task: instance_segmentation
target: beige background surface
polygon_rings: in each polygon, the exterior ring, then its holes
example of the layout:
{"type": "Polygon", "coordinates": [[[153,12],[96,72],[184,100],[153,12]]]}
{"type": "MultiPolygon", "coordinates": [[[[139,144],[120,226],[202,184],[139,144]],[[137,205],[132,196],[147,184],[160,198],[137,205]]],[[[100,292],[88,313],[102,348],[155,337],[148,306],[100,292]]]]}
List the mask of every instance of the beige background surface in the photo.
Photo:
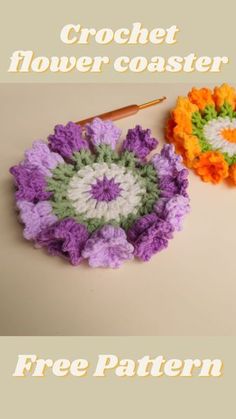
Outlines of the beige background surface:
{"type": "Polygon", "coordinates": [[[110,84],[102,85],[58,84],[50,85],[25,84],[0,85],[1,111],[1,198],[0,202],[1,242],[1,252],[0,333],[14,335],[182,335],[232,335],[236,333],[235,278],[235,250],[236,244],[235,213],[236,207],[235,190],[224,185],[214,186],[202,183],[196,175],[190,174],[190,191],[192,211],[187,218],[183,232],[177,234],[167,250],[154,257],[149,263],[131,262],[125,264],[121,270],[93,270],[84,264],[76,268],[55,257],[51,257],[41,250],[35,250],[31,244],[22,238],[22,227],[18,224],[14,210],[12,179],[8,173],[8,167],[20,161],[26,148],[37,138],[45,138],[52,131],[54,124],[78,119],[128,104],[139,103],[166,94],[169,100],[163,104],[117,123],[125,131],[138,123],[151,128],[163,144],[163,123],[178,95],[186,93],[191,86],[186,84],[168,85],[143,84],[135,85],[110,84]]]}

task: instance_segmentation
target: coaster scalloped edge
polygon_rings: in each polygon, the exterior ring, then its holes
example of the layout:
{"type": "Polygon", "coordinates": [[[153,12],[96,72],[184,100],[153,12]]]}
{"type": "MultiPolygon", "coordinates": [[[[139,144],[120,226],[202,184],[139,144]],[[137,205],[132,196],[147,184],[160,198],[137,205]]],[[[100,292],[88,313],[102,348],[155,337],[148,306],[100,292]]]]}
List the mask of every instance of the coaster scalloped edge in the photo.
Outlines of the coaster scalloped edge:
{"type": "Polygon", "coordinates": [[[45,247],[51,255],[62,256],[77,266],[83,259],[87,259],[91,267],[106,267],[117,268],[126,260],[136,257],[146,262],[156,253],[166,248],[175,231],[181,230],[184,218],[190,208],[187,191],[188,183],[188,170],[182,165],[182,158],[175,153],[173,145],[164,145],[161,151],[148,159],[148,154],[156,148],[158,141],[151,137],[150,129],[144,130],[139,126],[129,130],[118,152],[117,143],[122,131],[110,121],[104,121],[96,118],[86,126],[84,131],[80,125],[70,122],[66,125],[55,125],[54,134],[48,136],[48,143],[40,140],[34,142],[32,148],[26,151],[22,162],[9,170],[15,179],[16,193],[16,202],[21,222],[24,226],[23,234],[26,239],[34,242],[36,247],[45,247]]]}

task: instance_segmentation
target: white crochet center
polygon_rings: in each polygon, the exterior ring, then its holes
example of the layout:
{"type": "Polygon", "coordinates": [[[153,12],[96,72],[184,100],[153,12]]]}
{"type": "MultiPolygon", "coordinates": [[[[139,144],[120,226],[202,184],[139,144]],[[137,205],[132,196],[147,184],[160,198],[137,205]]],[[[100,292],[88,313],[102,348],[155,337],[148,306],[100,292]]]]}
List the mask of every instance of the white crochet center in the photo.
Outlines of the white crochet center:
{"type": "Polygon", "coordinates": [[[142,196],[146,192],[144,187],[140,183],[137,177],[131,173],[131,171],[122,166],[119,166],[113,163],[108,166],[108,164],[104,162],[102,163],[96,163],[86,166],[74,175],[69,184],[67,194],[78,214],[83,214],[85,219],[94,218],[99,218],[104,217],[105,221],[114,220],[119,221],[121,216],[127,217],[130,214],[136,214],[141,203],[142,196]],[[114,178],[115,182],[118,183],[121,190],[120,195],[115,199],[109,202],[103,201],[98,201],[93,198],[91,191],[91,185],[96,184],[97,179],[102,180],[106,176],[108,180],[114,178]]]}
{"type": "Polygon", "coordinates": [[[214,119],[209,121],[204,127],[203,132],[205,137],[214,150],[219,150],[227,153],[231,158],[236,152],[236,143],[228,141],[223,137],[222,132],[224,129],[228,129],[232,130],[236,129],[236,120],[235,118],[231,120],[229,117],[219,117],[218,119],[214,119]]]}

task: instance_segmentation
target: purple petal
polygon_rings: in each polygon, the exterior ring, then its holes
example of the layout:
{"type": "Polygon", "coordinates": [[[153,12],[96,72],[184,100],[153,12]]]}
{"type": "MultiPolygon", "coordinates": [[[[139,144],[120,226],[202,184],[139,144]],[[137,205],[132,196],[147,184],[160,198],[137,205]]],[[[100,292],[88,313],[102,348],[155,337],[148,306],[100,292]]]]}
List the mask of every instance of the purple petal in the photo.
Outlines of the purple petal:
{"type": "Polygon", "coordinates": [[[112,149],[115,149],[116,145],[117,142],[121,134],[121,130],[113,124],[113,122],[108,120],[104,121],[99,118],[95,118],[91,123],[86,124],[86,131],[88,139],[96,146],[98,146],[104,144],[111,146],[112,149]]]}
{"type": "Polygon", "coordinates": [[[151,151],[155,149],[158,143],[158,142],[155,138],[151,137],[151,130],[149,129],[143,130],[141,126],[137,125],[134,129],[129,129],[125,140],[123,144],[122,149],[124,151],[126,150],[134,153],[137,158],[144,159],[151,151]]]}
{"type": "Polygon", "coordinates": [[[83,257],[88,258],[90,266],[95,267],[105,267],[116,268],[120,267],[123,261],[128,260],[133,258],[133,246],[127,241],[125,233],[123,229],[110,225],[106,225],[94,233],[87,242],[83,251],[83,257]]]}
{"type": "Polygon", "coordinates": [[[189,198],[181,195],[176,195],[170,199],[164,198],[160,199],[155,206],[155,210],[158,216],[163,219],[169,222],[172,226],[175,231],[179,231],[182,230],[183,221],[186,215],[190,211],[189,198]]]}
{"type": "Polygon", "coordinates": [[[159,252],[168,246],[168,241],[172,238],[173,228],[171,224],[167,221],[160,219],[155,213],[151,213],[138,219],[128,231],[128,237],[129,241],[133,244],[134,248],[134,255],[144,261],[148,261],[155,253],[159,252]]]}
{"type": "Polygon", "coordinates": [[[28,166],[32,166],[37,168],[41,171],[43,175],[48,176],[52,176],[51,171],[59,164],[64,163],[63,158],[57,153],[51,152],[48,146],[45,142],[39,140],[34,142],[32,148],[25,152],[25,158],[24,163],[28,166]]]}
{"type": "Polygon", "coordinates": [[[78,152],[82,149],[88,149],[88,142],[83,138],[82,127],[79,125],[72,122],[69,122],[64,126],[60,124],[55,126],[54,130],[54,134],[48,136],[49,146],[50,150],[58,153],[66,159],[71,159],[73,152],[78,152]]]}
{"type": "Polygon", "coordinates": [[[152,163],[156,170],[159,181],[159,188],[161,192],[161,197],[166,197],[170,198],[178,194],[182,195],[187,197],[188,177],[188,170],[183,166],[181,156],[177,155],[175,152],[174,146],[167,144],[162,149],[161,153],[154,155],[152,159],[152,163]]]}
{"type": "Polygon", "coordinates": [[[78,265],[82,260],[82,251],[87,240],[89,236],[88,232],[85,226],[76,222],[74,219],[69,218],[61,220],[49,227],[40,232],[38,236],[36,241],[39,247],[47,247],[49,253],[53,255],[57,255],[62,256],[66,258],[70,261],[72,265],[78,265]]]}
{"type": "Polygon", "coordinates": [[[17,206],[20,211],[20,218],[22,222],[23,222],[25,226],[24,231],[24,236],[27,240],[31,240],[36,238],[39,233],[45,228],[50,226],[57,221],[57,217],[52,213],[52,209],[51,204],[47,201],[42,201],[35,204],[31,202],[25,201],[18,201],[17,206]]]}
{"type": "Polygon", "coordinates": [[[46,200],[51,197],[51,193],[46,191],[47,183],[45,177],[42,173],[39,168],[32,166],[28,166],[23,163],[16,166],[14,166],[10,169],[10,173],[14,176],[15,180],[15,184],[17,188],[16,197],[17,200],[25,200],[36,203],[37,202],[46,200]]]}

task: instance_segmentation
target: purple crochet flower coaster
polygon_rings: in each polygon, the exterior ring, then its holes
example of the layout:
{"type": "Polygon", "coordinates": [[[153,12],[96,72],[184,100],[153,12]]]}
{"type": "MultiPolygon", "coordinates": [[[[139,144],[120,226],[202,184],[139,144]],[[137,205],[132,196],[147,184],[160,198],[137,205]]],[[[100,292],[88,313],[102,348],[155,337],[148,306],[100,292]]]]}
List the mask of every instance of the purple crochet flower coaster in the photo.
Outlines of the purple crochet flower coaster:
{"type": "Polygon", "coordinates": [[[83,131],[80,126],[70,122],[65,126],[57,124],[53,134],[48,136],[48,143],[40,140],[34,142],[32,148],[26,151],[24,160],[18,165],[11,168],[10,172],[14,176],[16,188],[16,202],[21,221],[24,225],[24,238],[34,241],[36,247],[45,247],[51,255],[63,256],[74,265],[78,265],[83,259],[87,259],[90,267],[120,267],[123,261],[131,259],[135,256],[143,261],[147,261],[156,253],[166,248],[175,231],[181,230],[184,217],[189,211],[189,198],[187,193],[188,181],[188,171],[183,167],[181,157],[175,154],[173,145],[165,145],[160,152],[147,161],[148,154],[156,148],[158,141],[151,137],[150,129],[144,130],[139,126],[129,130],[119,152],[116,151],[116,144],[122,132],[110,121],[103,121],[96,117],[83,131]]]}

